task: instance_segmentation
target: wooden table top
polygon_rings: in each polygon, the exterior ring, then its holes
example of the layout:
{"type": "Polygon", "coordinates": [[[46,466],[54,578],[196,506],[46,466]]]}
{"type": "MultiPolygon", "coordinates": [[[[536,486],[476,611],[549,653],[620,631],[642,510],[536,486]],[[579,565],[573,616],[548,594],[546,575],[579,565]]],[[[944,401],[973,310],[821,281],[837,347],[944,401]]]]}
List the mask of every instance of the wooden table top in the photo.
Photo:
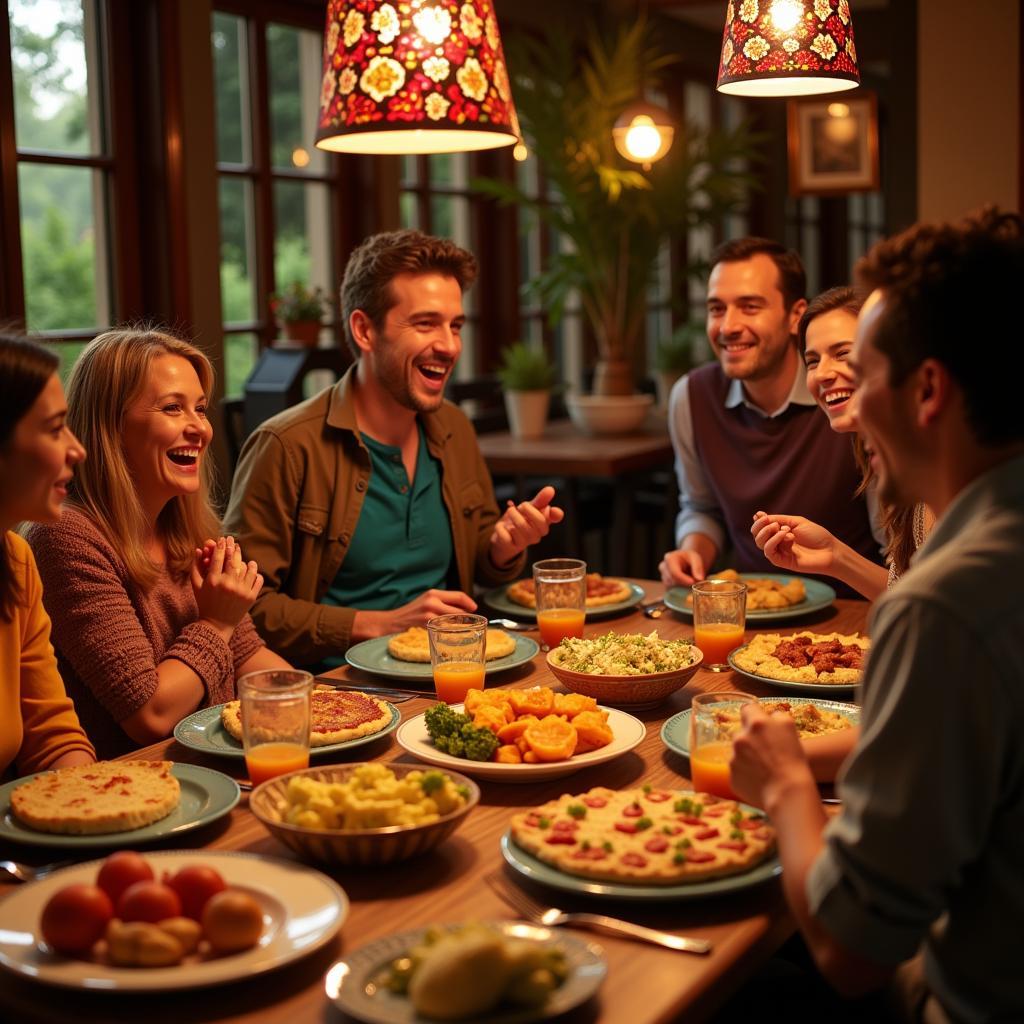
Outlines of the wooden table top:
{"type": "MultiPolygon", "coordinates": [[[[686,761],[663,746],[659,733],[663,721],[687,707],[696,693],[737,688],[763,696],[772,692],[730,672],[716,673],[701,669],[686,687],[657,708],[635,713],[647,726],[647,736],[634,752],[559,780],[522,785],[481,782],[482,800],[449,840],[427,855],[392,867],[327,869],[352,899],[351,912],[338,937],[317,953],[276,971],[212,989],[142,995],[44,990],[26,980],[0,971],[0,1017],[29,1024],[56,1024],[70,1020],[182,1024],[186,1022],[229,1021],[241,1024],[292,1024],[348,1020],[326,1000],[322,978],[332,963],[370,941],[397,932],[437,922],[515,917],[483,881],[483,876],[503,864],[498,846],[512,813],[569,791],[581,792],[597,784],[617,788],[641,784],[685,788],[686,761]]],[[[777,881],[723,897],[655,905],[570,897],[531,886],[506,870],[512,880],[563,909],[597,910],[662,929],[713,940],[715,950],[708,956],[696,956],[593,933],[574,933],[599,943],[607,957],[610,972],[598,996],[564,1019],[573,1022],[630,1020],[634,1024],[658,1024],[675,1020],[684,1012],[687,1023],[706,1020],[794,930],[777,881]]],[[[290,860],[295,856],[269,835],[248,810],[246,795],[228,817],[188,835],[190,849],[242,850],[290,860]]],[[[772,625],[774,630],[854,631],[865,628],[866,603],[838,600],[834,606],[794,621],[772,625]]],[[[589,622],[586,635],[599,635],[612,628],[624,633],[656,629],[664,637],[693,637],[689,621],[670,612],[655,623],[635,611],[621,617],[589,622]]],[[[245,769],[242,760],[209,758],[167,739],[130,756],[198,763],[236,776],[245,769]]],[[[495,680],[506,687],[554,683],[541,656],[495,680]]],[[[413,761],[390,736],[357,749],[351,760],[413,761]]],[[[398,705],[404,721],[426,710],[431,701],[418,698],[398,705]]],[[[18,858],[39,864],[53,858],[52,852],[26,847],[17,851],[18,858]]],[[[346,667],[332,674],[369,685],[370,678],[346,667]]],[[[641,580],[650,600],[662,594],[662,584],[641,580]]]]}
{"type": "Polygon", "coordinates": [[[568,420],[549,421],[541,438],[530,440],[516,438],[507,432],[481,434],[478,438],[480,449],[491,473],[512,475],[535,474],[551,474],[570,477],[613,477],[672,464],[673,452],[671,440],[666,424],[652,415],[641,430],[632,434],[608,437],[587,435],[581,432],[568,420]]]}

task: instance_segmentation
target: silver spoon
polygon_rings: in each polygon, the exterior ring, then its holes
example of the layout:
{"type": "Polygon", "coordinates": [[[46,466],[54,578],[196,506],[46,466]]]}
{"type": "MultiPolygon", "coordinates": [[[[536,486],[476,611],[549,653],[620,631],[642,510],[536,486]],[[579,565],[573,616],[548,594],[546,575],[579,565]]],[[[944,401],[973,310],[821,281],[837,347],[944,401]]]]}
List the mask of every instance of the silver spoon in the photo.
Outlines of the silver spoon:
{"type": "Polygon", "coordinates": [[[488,620],[488,625],[512,631],[529,631],[538,629],[535,624],[523,623],[507,618],[493,618],[488,620]]]}
{"type": "Polygon", "coordinates": [[[22,882],[28,882],[45,877],[55,871],[75,863],[69,860],[35,867],[11,860],[0,860],[0,871],[5,872],[13,878],[22,882]]]}
{"type": "Polygon", "coordinates": [[[658,619],[666,612],[667,606],[664,601],[657,601],[646,605],[642,606],[642,611],[645,616],[652,619],[658,619]]]}

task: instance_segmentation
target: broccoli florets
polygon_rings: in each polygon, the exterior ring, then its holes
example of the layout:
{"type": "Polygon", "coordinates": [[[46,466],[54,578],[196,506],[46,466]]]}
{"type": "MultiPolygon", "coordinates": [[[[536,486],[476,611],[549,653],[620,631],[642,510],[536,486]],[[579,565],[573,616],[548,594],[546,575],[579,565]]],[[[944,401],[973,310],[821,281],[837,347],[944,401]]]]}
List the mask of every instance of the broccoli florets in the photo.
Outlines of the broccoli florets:
{"type": "Polygon", "coordinates": [[[473,725],[470,716],[454,712],[447,704],[437,703],[424,714],[427,730],[437,749],[452,756],[478,761],[488,761],[499,745],[498,737],[490,729],[473,725]]]}
{"type": "Polygon", "coordinates": [[[428,733],[435,742],[442,737],[446,737],[456,734],[462,726],[471,722],[469,715],[454,712],[450,706],[442,702],[438,702],[425,712],[425,722],[428,733]]]}
{"type": "Polygon", "coordinates": [[[464,726],[461,733],[464,745],[464,752],[462,756],[475,761],[489,761],[494,752],[500,744],[497,736],[489,728],[470,726],[464,726]]]}

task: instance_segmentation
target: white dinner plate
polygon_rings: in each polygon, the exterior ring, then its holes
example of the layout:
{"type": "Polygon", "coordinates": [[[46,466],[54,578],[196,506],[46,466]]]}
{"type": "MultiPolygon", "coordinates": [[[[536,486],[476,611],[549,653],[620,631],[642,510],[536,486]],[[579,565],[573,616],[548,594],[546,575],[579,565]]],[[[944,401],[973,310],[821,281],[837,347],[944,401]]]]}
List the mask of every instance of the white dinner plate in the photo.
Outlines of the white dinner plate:
{"type": "MultiPolygon", "coordinates": [[[[795,579],[800,579],[804,584],[806,594],[805,601],[782,608],[764,609],[747,609],[746,614],[747,621],[768,622],[792,619],[825,608],[832,604],[836,597],[835,589],[821,580],[810,577],[767,572],[740,573],[740,580],[751,579],[772,579],[784,585],[795,579]]],[[[680,614],[692,618],[692,605],[686,603],[686,598],[691,595],[691,588],[678,586],[667,589],[664,599],[667,606],[680,614]]]]}
{"type": "Polygon", "coordinates": [[[159,878],[165,870],[173,872],[186,864],[200,863],[216,869],[230,886],[240,888],[257,900],[263,910],[264,930],[258,945],[249,951],[196,961],[189,957],[182,965],[161,968],[121,967],[63,956],[50,950],[35,933],[44,905],[57,890],[74,883],[94,883],[101,860],[66,867],[43,879],[15,889],[0,902],[0,967],[46,984],[66,988],[108,991],[153,991],[198,988],[241,979],[276,968],[313,952],[333,938],[348,915],[349,902],[344,890],[328,877],[304,865],[247,853],[180,850],[145,853],[159,878]]]}
{"type": "MultiPolygon", "coordinates": [[[[244,759],[244,749],[242,743],[229,733],[222,724],[221,714],[224,704],[198,710],[179,721],[174,730],[174,738],[183,745],[204,754],[239,759],[244,759]]],[[[310,747],[310,757],[339,754],[355,747],[363,746],[390,734],[397,727],[401,717],[399,710],[384,700],[390,710],[391,720],[383,729],[371,734],[336,743],[310,747]]]]}
{"type": "MultiPolygon", "coordinates": [[[[373,984],[373,980],[393,960],[403,955],[420,941],[428,929],[421,929],[388,936],[367,944],[333,966],[325,977],[325,989],[328,997],[339,1010],[369,1024],[429,1024],[434,1018],[424,1018],[417,1014],[408,999],[373,984]]],[[[584,1002],[598,990],[607,972],[607,966],[600,947],[568,933],[521,922],[504,921],[494,923],[505,935],[519,939],[557,944],[564,951],[569,972],[565,982],[554,991],[542,1007],[534,1008],[500,1008],[486,1016],[487,1024],[529,1024],[561,1015],[584,1002]]],[[[441,929],[458,927],[441,925],[441,929]]]]}
{"type": "MultiPolygon", "coordinates": [[[[613,760],[637,747],[646,735],[646,727],[640,720],[622,711],[612,708],[600,708],[608,712],[608,724],[615,738],[605,747],[558,762],[530,764],[510,764],[474,761],[455,757],[437,750],[430,738],[425,723],[425,714],[421,714],[403,723],[396,735],[399,745],[421,761],[461,772],[477,779],[515,783],[529,783],[563,777],[580,770],[613,760]]],[[[454,711],[463,711],[463,705],[453,705],[454,711]]]]}
{"type": "MultiPolygon", "coordinates": [[[[689,738],[691,709],[687,709],[666,720],[663,725],[660,734],[661,739],[669,749],[682,756],[689,757],[689,738]]],[[[860,719],[860,709],[858,705],[835,701],[803,697],[788,698],[791,703],[810,704],[820,709],[835,712],[845,717],[854,725],[858,724],[860,719]]],[[[777,703],[788,699],[780,696],[758,698],[761,703],[777,703]]]]}
{"type": "Polygon", "coordinates": [[[28,776],[0,786],[0,842],[13,842],[21,844],[75,850],[136,846],[155,840],[172,838],[210,823],[229,813],[239,803],[240,791],[235,780],[220,772],[206,767],[177,762],[170,769],[180,786],[180,801],[171,813],[155,822],[138,828],[108,833],[88,835],[48,833],[29,828],[16,818],[11,809],[11,795],[14,789],[34,776],[28,776]]]}
{"type": "MultiPolygon", "coordinates": [[[[353,667],[371,674],[388,677],[429,681],[432,688],[432,667],[430,662],[410,662],[395,658],[388,652],[388,643],[395,633],[354,644],[345,653],[346,661],[353,667]]],[[[512,637],[515,642],[515,648],[511,654],[487,661],[485,665],[485,675],[491,675],[528,663],[539,651],[539,645],[531,638],[517,635],[512,637]]],[[[423,696],[431,696],[429,689],[423,696]]]]}

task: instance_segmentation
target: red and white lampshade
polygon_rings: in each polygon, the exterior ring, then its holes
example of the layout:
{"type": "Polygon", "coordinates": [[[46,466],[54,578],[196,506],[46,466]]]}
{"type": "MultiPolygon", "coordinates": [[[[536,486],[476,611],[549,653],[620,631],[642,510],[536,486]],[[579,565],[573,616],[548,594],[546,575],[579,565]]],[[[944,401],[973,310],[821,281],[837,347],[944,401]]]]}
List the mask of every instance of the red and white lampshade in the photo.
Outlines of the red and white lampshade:
{"type": "Polygon", "coordinates": [[[460,152],[514,145],[520,138],[493,0],[328,0],[317,143],[321,149],[351,153],[394,154],[460,152]]]}
{"type": "Polygon", "coordinates": [[[836,92],[857,87],[860,81],[849,0],[729,0],[728,5],[717,87],[723,93],[755,97],[798,96],[836,92]]]}

